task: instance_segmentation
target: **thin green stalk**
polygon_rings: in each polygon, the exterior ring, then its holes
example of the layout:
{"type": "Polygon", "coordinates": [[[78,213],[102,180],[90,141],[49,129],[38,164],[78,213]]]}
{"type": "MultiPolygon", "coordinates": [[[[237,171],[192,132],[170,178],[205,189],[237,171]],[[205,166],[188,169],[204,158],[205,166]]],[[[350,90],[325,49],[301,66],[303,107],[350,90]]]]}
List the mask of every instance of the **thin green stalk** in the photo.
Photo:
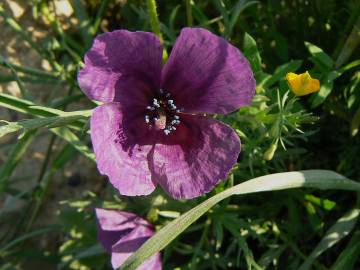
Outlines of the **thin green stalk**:
{"type": "Polygon", "coordinates": [[[29,92],[23,84],[21,80],[18,76],[15,70],[10,63],[5,62],[5,64],[10,70],[13,75],[18,86],[20,90],[22,97],[28,100],[34,100],[30,93],[29,92]]]}
{"type": "Polygon", "coordinates": [[[34,138],[36,133],[36,130],[32,130],[27,132],[26,132],[15,144],[10,152],[6,161],[0,168],[0,194],[6,190],[8,185],[9,179],[10,176],[13,171],[17,165],[21,158],[25,153],[28,147],[34,138]]]}
{"type": "Polygon", "coordinates": [[[187,24],[190,28],[193,24],[192,9],[192,0],[185,0],[186,2],[186,12],[187,24]]]}
{"type": "Polygon", "coordinates": [[[92,30],[92,34],[95,35],[98,31],[100,27],[102,18],[103,18],[104,13],[107,8],[108,4],[109,4],[109,0],[104,0],[100,2],[102,3],[101,4],[96,15],[95,21],[92,30]]]}
{"type": "Polygon", "coordinates": [[[350,34],[346,40],[346,41],[337,59],[335,64],[335,68],[339,68],[340,67],[345,63],[346,63],[352,54],[360,44],[360,30],[359,32],[360,26],[360,16],[359,16],[350,34]]]}
{"type": "Polygon", "coordinates": [[[203,245],[207,237],[209,225],[209,224],[208,220],[205,224],[204,229],[203,227],[202,234],[200,240],[197,245],[194,251],[194,253],[191,260],[191,270],[196,269],[196,264],[197,266],[196,260],[203,245]]]}
{"type": "Polygon", "coordinates": [[[49,144],[47,148],[45,158],[40,171],[39,176],[37,180],[38,184],[43,178],[50,160],[51,155],[54,143],[55,143],[56,139],[56,135],[53,134],[51,137],[49,144]]]}
{"type": "Polygon", "coordinates": [[[21,66],[7,62],[0,54],[0,65],[5,66],[3,67],[8,67],[8,65],[12,65],[11,66],[15,71],[30,75],[38,77],[44,77],[48,79],[56,79],[58,78],[58,74],[45,71],[30,67],[22,66],[21,66]]]}
{"type": "MultiPolygon", "coordinates": [[[[64,111],[48,107],[37,106],[36,104],[28,100],[18,98],[10,95],[4,94],[0,94],[0,107],[3,107],[14,110],[18,112],[29,114],[38,117],[43,117],[62,116],[60,115],[69,116],[82,114],[84,116],[91,116],[91,110],[84,111],[80,112],[64,112],[64,111]]],[[[72,125],[80,130],[83,126],[83,122],[75,121],[72,125]]]]}
{"type": "Polygon", "coordinates": [[[353,9],[352,7],[350,16],[348,16],[348,19],[345,26],[343,27],[342,32],[343,33],[336,35],[340,38],[338,38],[338,43],[332,55],[332,59],[337,59],[339,56],[342,49],[343,48],[346,41],[346,39],[348,36],[348,34],[356,23],[356,21],[359,17],[360,13],[360,5],[358,4],[354,6],[356,7],[354,8],[353,9]]]}
{"type": "Polygon", "coordinates": [[[49,226],[45,228],[40,229],[21,236],[12,241],[4,246],[0,248],[0,257],[6,256],[5,255],[7,250],[26,240],[40,235],[46,233],[56,230],[60,228],[61,227],[57,226],[52,225],[54,226],[49,226]]]}
{"type": "Polygon", "coordinates": [[[148,14],[150,21],[151,28],[154,33],[160,38],[161,42],[163,42],[163,38],[160,29],[160,24],[157,11],[156,0],[147,0],[147,6],[148,14]]]}
{"type": "Polygon", "coordinates": [[[46,53],[41,47],[32,40],[30,36],[28,36],[24,30],[22,28],[11,16],[7,14],[1,4],[0,6],[0,16],[2,16],[7,24],[25,40],[30,46],[38,52],[41,56],[45,57],[46,53]]]}
{"type": "Polygon", "coordinates": [[[47,51],[36,43],[26,32],[10,15],[5,12],[4,8],[0,4],[0,16],[2,16],[7,24],[18,34],[36,51],[37,51],[39,55],[48,60],[50,64],[55,70],[59,71],[63,71],[63,69],[60,64],[57,63],[54,59],[53,55],[49,55],[49,51],[47,51]]]}
{"type": "MultiPolygon", "coordinates": [[[[148,14],[150,21],[151,28],[154,33],[159,37],[161,43],[163,43],[164,42],[162,34],[160,30],[160,24],[157,11],[156,0],[147,0],[147,8],[148,14]]],[[[163,52],[163,62],[165,62],[167,60],[168,56],[166,49],[164,47],[163,52]]]]}
{"type": "Polygon", "coordinates": [[[0,83],[6,83],[13,82],[17,82],[17,79],[21,81],[21,82],[25,82],[33,84],[53,85],[58,83],[60,79],[56,78],[49,78],[51,77],[45,78],[36,77],[22,76],[4,75],[0,74],[0,83]]]}

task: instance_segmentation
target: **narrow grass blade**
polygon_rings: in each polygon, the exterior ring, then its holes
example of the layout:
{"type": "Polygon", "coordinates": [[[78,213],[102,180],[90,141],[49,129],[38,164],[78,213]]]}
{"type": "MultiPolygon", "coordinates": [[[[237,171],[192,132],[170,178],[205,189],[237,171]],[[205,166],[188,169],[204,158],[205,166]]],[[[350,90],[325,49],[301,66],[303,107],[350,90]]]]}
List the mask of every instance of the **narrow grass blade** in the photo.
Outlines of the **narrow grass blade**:
{"type": "Polygon", "coordinates": [[[33,76],[34,76],[46,79],[57,79],[59,75],[55,73],[52,73],[34,68],[30,67],[22,66],[13,64],[7,61],[0,55],[0,65],[6,67],[8,67],[10,64],[15,71],[33,76]]]}
{"type": "Polygon", "coordinates": [[[35,136],[36,131],[29,131],[24,134],[24,136],[17,141],[11,150],[9,155],[8,156],[8,157],[4,163],[0,168],[0,193],[4,192],[6,190],[8,183],[9,178],[16,167],[21,158],[25,153],[28,147],[31,143],[35,136]]]}
{"type": "Polygon", "coordinates": [[[305,42],[305,45],[308,50],[313,57],[318,61],[324,65],[324,66],[330,70],[334,66],[334,62],[331,58],[331,57],[326,54],[322,49],[309,42],[305,42]]]}
{"type": "MultiPolygon", "coordinates": [[[[301,66],[302,62],[301,60],[295,60],[288,63],[284,64],[280,66],[274,71],[273,75],[269,77],[265,80],[263,81],[261,86],[265,88],[269,88],[281,79],[285,78],[285,77],[288,72],[295,72],[301,66]]],[[[260,86],[259,84],[258,87],[260,86]]]]}
{"type": "MultiPolygon", "coordinates": [[[[66,113],[59,116],[55,116],[42,118],[32,119],[21,120],[16,122],[6,122],[6,124],[0,127],[0,138],[5,135],[11,133],[16,132],[20,130],[26,131],[36,129],[43,127],[51,128],[63,126],[68,125],[80,119],[85,119],[91,115],[86,110],[77,114],[74,112],[66,113]]],[[[6,121],[1,121],[4,122],[6,121]]]]}
{"type": "Polygon", "coordinates": [[[44,50],[34,41],[32,39],[27,33],[11,16],[5,12],[5,11],[1,4],[0,7],[0,16],[2,16],[7,24],[24,39],[27,43],[41,55],[43,56],[46,54],[44,50]]]}
{"type": "Polygon", "coordinates": [[[358,232],[355,232],[352,238],[349,242],[345,249],[341,252],[335,263],[331,268],[331,270],[335,270],[354,269],[355,264],[359,258],[360,256],[360,231],[356,231],[358,232]]]}
{"type": "Polygon", "coordinates": [[[258,79],[259,76],[262,71],[262,66],[261,68],[262,63],[260,54],[255,40],[247,33],[245,33],[244,37],[243,46],[243,50],[244,54],[249,61],[250,63],[255,76],[258,79]]]}
{"type": "Polygon", "coordinates": [[[336,222],[326,233],[324,237],[315,248],[298,270],[306,270],[310,269],[315,259],[319,256],[325,251],[333,246],[350,233],[355,226],[357,222],[360,212],[360,208],[356,208],[349,211],[336,222]]]}
{"type": "Polygon", "coordinates": [[[52,132],[69,143],[79,152],[91,160],[95,162],[95,156],[93,152],[88,148],[86,144],[85,144],[69,129],[65,127],[59,127],[61,128],[57,128],[51,129],[52,132]]]}
{"type": "Polygon", "coordinates": [[[20,243],[26,240],[43,234],[48,233],[52,231],[60,229],[59,228],[59,226],[48,226],[48,227],[33,231],[29,233],[23,235],[15,239],[9,243],[2,247],[0,247],[0,255],[3,256],[6,251],[20,243]]]}
{"type": "Polygon", "coordinates": [[[182,215],[180,217],[169,223],[159,231],[151,238],[142,245],[135,253],[131,255],[119,269],[124,270],[136,269],[140,265],[147,259],[164,248],[182,232],[217,203],[233,195],[240,195],[260,192],[280,190],[304,187],[308,188],[329,189],[336,189],[356,191],[360,191],[360,184],[332,171],[322,170],[306,170],[308,171],[290,172],[273,174],[259,177],[253,179],[237,185],[222,192],[208,199],[182,215]]]}
{"type": "MultiPolygon", "coordinates": [[[[18,112],[29,114],[38,117],[42,117],[65,116],[69,116],[74,115],[81,114],[85,117],[92,115],[90,110],[74,112],[65,112],[61,110],[55,109],[50,107],[38,106],[34,103],[30,101],[5,94],[0,94],[0,107],[8,108],[14,110],[18,112]]],[[[77,121],[72,124],[81,130],[83,123],[77,121]]]]}
{"type": "Polygon", "coordinates": [[[93,36],[94,34],[95,36],[98,31],[101,23],[101,21],[106,10],[108,6],[109,2],[109,0],[105,0],[101,1],[101,4],[99,8],[93,25],[92,32],[93,36]]]}
{"type": "Polygon", "coordinates": [[[231,12],[229,24],[226,30],[226,34],[225,36],[226,38],[230,38],[232,36],[234,27],[237,22],[240,15],[245,9],[255,4],[259,3],[259,1],[249,1],[239,0],[231,12]]]}

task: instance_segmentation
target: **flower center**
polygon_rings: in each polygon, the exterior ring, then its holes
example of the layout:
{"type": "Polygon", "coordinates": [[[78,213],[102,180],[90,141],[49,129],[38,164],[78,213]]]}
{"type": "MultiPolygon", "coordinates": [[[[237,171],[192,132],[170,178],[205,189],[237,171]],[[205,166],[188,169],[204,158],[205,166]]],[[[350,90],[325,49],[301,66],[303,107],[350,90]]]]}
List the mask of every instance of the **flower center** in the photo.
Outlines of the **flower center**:
{"type": "Polygon", "coordinates": [[[163,130],[164,134],[168,136],[171,132],[176,130],[176,126],[180,124],[180,117],[177,115],[182,111],[176,107],[174,101],[171,97],[170,93],[168,93],[162,89],[160,89],[160,93],[159,97],[152,100],[152,104],[146,107],[145,122],[150,126],[148,127],[153,127],[157,130],[163,130]]]}

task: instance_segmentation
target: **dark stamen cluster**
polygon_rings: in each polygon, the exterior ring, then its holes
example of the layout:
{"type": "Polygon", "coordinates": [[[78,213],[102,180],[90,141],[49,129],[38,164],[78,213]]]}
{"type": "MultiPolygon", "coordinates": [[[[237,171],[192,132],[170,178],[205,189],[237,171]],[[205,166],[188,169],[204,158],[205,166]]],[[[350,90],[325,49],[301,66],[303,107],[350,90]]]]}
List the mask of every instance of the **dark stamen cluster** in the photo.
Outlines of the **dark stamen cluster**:
{"type": "Polygon", "coordinates": [[[171,94],[167,92],[160,88],[160,93],[159,97],[152,100],[152,104],[146,107],[145,122],[151,127],[155,127],[156,129],[163,130],[166,135],[169,135],[171,132],[176,130],[176,126],[180,124],[180,118],[178,115],[181,111],[175,104],[174,100],[171,98],[171,94]]]}

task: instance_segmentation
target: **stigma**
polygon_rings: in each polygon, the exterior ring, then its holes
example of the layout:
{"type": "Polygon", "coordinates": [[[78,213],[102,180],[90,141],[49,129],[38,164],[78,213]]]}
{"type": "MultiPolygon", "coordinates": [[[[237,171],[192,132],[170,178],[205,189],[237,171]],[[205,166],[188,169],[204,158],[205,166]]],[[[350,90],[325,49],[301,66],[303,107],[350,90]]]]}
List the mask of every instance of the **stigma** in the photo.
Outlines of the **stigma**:
{"type": "Polygon", "coordinates": [[[146,125],[147,123],[150,128],[154,128],[155,130],[164,132],[165,135],[169,135],[177,129],[176,127],[181,123],[180,117],[178,114],[182,111],[176,105],[174,100],[171,96],[171,94],[162,89],[159,90],[160,95],[156,98],[153,98],[150,105],[146,107],[145,119],[146,125]]]}

